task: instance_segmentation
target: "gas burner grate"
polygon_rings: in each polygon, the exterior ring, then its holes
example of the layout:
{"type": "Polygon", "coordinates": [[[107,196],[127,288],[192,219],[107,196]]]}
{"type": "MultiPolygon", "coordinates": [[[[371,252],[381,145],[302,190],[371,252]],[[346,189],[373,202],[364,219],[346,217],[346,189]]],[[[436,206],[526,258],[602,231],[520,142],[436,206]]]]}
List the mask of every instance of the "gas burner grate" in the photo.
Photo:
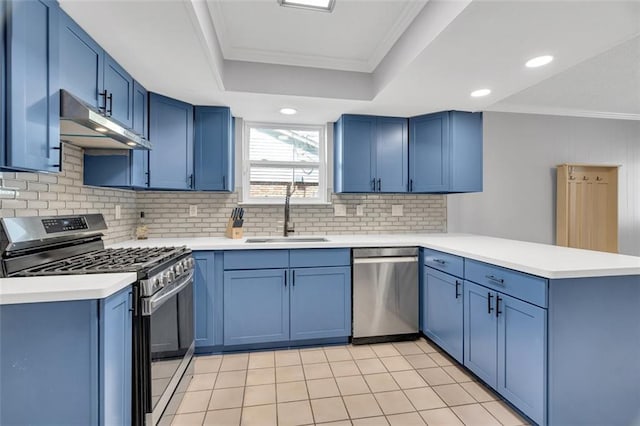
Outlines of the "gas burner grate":
{"type": "Polygon", "coordinates": [[[186,247],[152,247],[150,248],[138,248],[104,249],[87,253],[56,261],[21,271],[19,275],[24,276],[36,276],[82,274],[101,273],[134,272],[150,269],[187,251],[186,247]]]}

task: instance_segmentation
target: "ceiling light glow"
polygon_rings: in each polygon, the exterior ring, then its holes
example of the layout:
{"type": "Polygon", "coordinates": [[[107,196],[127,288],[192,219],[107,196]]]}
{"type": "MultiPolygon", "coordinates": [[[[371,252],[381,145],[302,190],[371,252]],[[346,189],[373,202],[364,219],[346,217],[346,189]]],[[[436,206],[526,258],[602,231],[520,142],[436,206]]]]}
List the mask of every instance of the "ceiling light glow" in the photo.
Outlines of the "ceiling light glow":
{"type": "Polygon", "coordinates": [[[127,145],[132,146],[137,146],[137,143],[133,142],[134,141],[132,141],[126,142],[127,145]]]}
{"type": "Polygon", "coordinates": [[[492,92],[490,91],[492,90],[484,88],[486,89],[479,89],[472,92],[471,93],[470,95],[473,97],[483,97],[488,95],[492,92]]]}
{"type": "Polygon", "coordinates": [[[103,127],[99,127],[95,128],[96,131],[104,133],[105,132],[107,132],[107,129],[103,127]]]}
{"type": "Polygon", "coordinates": [[[336,0],[277,0],[281,6],[286,6],[302,8],[331,12],[333,9],[336,0]]]}
{"type": "Polygon", "coordinates": [[[531,59],[526,62],[526,67],[530,68],[534,68],[543,66],[548,64],[554,60],[553,56],[549,55],[545,55],[543,56],[539,56],[531,59]]]}
{"type": "Polygon", "coordinates": [[[297,110],[292,108],[285,107],[280,109],[280,113],[286,115],[293,115],[297,113],[297,110]]]}

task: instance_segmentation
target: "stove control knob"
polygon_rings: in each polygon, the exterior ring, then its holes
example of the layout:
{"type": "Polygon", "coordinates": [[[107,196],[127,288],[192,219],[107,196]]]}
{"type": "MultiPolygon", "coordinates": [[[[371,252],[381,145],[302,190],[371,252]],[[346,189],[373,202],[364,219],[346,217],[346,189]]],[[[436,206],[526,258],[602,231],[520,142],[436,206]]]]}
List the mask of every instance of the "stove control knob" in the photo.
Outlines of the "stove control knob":
{"type": "Polygon", "coordinates": [[[174,275],[173,271],[168,271],[163,274],[163,279],[164,277],[165,284],[170,284],[172,281],[173,283],[174,275]]]}
{"type": "Polygon", "coordinates": [[[185,259],[185,261],[187,268],[192,269],[194,267],[194,263],[195,263],[193,258],[189,257],[190,258],[185,259]]]}
{"type": "Polygon", "coordinates": [[[180,263],[175,266],[175,271],[176,275],[180,275],[184,272],[184,268],[182,263],[180,263]]]}

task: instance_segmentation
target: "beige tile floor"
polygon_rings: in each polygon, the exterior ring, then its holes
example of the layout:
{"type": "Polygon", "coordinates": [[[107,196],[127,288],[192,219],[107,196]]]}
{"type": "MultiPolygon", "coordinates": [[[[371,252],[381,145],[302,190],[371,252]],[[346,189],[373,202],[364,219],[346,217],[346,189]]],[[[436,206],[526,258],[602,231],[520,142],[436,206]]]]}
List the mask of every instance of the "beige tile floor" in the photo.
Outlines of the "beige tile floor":
{"type": "Polygon", "coordinates": [[[424,425],[497,425],[514,426],[528,423],[491,391],[426,340],[422,339],[415,342],[320,347],[304,349],[270,351],[196,357],[195,362],[195,374],[174,416],[164,416],[160,425],[257,425],[261,426],[330,425],[374,426],[379,425],[403,426],[424,425]]]}

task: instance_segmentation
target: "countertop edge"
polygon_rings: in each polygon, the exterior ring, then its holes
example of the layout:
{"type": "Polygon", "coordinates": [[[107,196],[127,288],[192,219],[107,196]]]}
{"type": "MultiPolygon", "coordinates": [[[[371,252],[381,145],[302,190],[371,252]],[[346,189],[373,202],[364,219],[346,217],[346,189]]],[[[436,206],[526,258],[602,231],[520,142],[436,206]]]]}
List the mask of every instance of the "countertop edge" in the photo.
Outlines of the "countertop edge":
{"type": "Polygon", "coordinates": [[[74,288],[74,282],[79,276],[60,276],[16,278],[0,278],[0,305],[73,301],[86,300],[104,299],[116,293],[137,281],[137,273],[119,273],[117,274],[94,274],[81,276],[85,278],[93,276],[98,277],[106,282],[86,288],[74,288]],[[51,281],[65,277],[69,282],[55,289],[51,281]],[[31,282],[21,282],[27,280],[31,282]]]}

